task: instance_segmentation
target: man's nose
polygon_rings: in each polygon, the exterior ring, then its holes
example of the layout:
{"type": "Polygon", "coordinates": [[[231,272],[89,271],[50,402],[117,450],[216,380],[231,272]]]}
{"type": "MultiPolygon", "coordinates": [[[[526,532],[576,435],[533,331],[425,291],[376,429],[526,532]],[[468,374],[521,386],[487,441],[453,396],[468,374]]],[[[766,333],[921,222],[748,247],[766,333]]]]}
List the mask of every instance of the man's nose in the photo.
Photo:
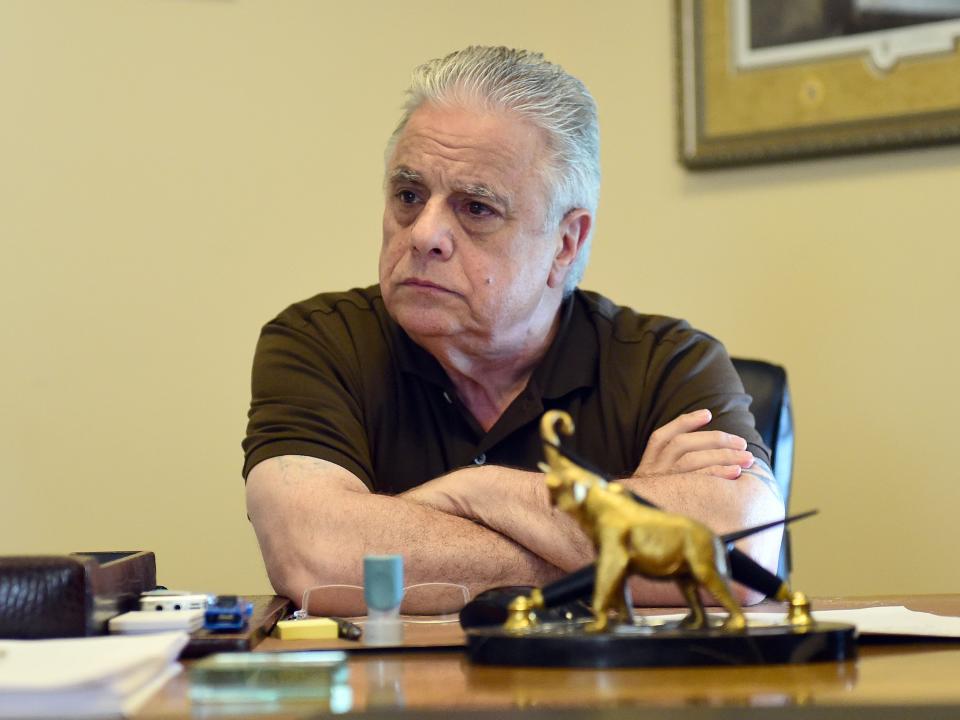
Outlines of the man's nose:
{"type": "Polygon", "coordinates": [[[431,198],[417,216],[411,230],[411,239],[413,250],[423,255],[444,260],[448,259],[453,251],[454,229],[455,219],[449,207],[439,198],[431,198]]]}

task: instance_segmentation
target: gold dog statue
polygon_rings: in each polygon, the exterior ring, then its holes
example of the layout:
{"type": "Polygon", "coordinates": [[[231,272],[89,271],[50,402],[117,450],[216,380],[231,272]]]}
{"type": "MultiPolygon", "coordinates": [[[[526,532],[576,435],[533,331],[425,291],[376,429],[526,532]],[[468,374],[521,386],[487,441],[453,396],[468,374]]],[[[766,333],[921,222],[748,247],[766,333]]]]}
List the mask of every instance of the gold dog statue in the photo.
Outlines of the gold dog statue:
{"type": "Polygon", "coordinates": [[[596,576],[591,608],[595,619],[584,628],[591,633],[607,629],[611,610],[623,621],[630,617],[633,609],[626,606],[624,587],[629,575],[636,574],[653,579],[670,579],[677,583],[691,611],[680,624],[692,629],[708,628],[708,621],[699,591],[701,587],[709,591],[729,613],[722,626],[727,631],[743,631],[747,623],[740,606],[732,596],[727,580],[727,555],[717,536],[701,523],[684,516],[663,511],[640,503],[617,483],[609,482],[574,463],[561,453],[557,427],[565,435],[572,435],[574,428],[571,417],[562,411],[548,411],[541,420],[541,432],[545,442],[546,463],[541,463],[553,505],[574,517],[593,542],[598,552],[596,576]]]}

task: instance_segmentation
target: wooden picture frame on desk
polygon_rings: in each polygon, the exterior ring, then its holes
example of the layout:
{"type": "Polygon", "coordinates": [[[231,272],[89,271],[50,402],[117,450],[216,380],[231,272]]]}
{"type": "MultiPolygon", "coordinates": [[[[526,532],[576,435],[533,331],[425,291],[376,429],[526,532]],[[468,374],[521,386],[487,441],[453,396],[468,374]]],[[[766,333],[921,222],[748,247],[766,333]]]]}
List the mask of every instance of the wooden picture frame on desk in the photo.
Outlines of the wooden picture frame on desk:
{"type": "MultiPolygon", "coordinates": [[[[680,162],[692,169],[956,142],[960,139],[960,32],[960,18],[843,35],[844,30],[825,25],[821,32],[840,36],[798,41],[773,41],[761,48],[751,38],[751,22],[760,8],[747,0],[675,0],[678,101],[678,150],[680,162]]],[[[803,3],[804,8],[828,8],[841,0],[803,3]]],[[[799,3],[780,3],[774,10],[798,12],[799,3]]]]}

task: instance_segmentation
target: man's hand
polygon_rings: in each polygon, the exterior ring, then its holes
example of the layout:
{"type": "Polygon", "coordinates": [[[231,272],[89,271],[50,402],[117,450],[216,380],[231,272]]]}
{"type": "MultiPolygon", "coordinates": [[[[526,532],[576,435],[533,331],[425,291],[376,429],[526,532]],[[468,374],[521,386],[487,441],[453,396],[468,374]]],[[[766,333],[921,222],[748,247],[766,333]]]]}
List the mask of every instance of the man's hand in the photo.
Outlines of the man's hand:
{"type": "Polygon", "coordinates": [[[682,415],[659,428],[651,435],[634,477],[701,472],[728,479],[737,479],[743,470],[752,467],[754,460],[753,454],[746,450],[746,441],[741,437],[720,431],[700,431],[712,418],[711,411],[704,409],[682,415]]]}

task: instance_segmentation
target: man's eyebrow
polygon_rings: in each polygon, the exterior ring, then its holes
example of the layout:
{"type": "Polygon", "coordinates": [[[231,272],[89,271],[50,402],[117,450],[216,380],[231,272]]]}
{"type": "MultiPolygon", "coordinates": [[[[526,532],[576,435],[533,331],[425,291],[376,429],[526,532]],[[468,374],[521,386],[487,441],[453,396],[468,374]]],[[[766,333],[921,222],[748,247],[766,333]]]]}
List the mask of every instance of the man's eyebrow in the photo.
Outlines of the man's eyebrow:
{"type": "Polygon", "coordinates": [[[418,183],[422,184],[423,178],[421,174],[407,167],[401,166],[392,171],[389,176],[389,182],[403,182],[418,183]]]}
{"type": "MultiPolygon", "coordinates": [[[[481,183],[467,183],[456,188],[461,193],[490,201],[508,210],[513,206],[508,197],[496,192],[488,185],[481,183]]],[[[389,172],[388,183],[392,184],[399,183],[407,183],[424,184],[423,176],[418,172],[406,166],[400,166],[389,172]]]]}
{"type": "Polygon", "coordinates": [[[467,184],[460,189],[464,194],[485,199],[495,203],[508,210],[510,209],[511,205],[509,198],[498,193],[488,186],[483,184],[467,184]]]}

